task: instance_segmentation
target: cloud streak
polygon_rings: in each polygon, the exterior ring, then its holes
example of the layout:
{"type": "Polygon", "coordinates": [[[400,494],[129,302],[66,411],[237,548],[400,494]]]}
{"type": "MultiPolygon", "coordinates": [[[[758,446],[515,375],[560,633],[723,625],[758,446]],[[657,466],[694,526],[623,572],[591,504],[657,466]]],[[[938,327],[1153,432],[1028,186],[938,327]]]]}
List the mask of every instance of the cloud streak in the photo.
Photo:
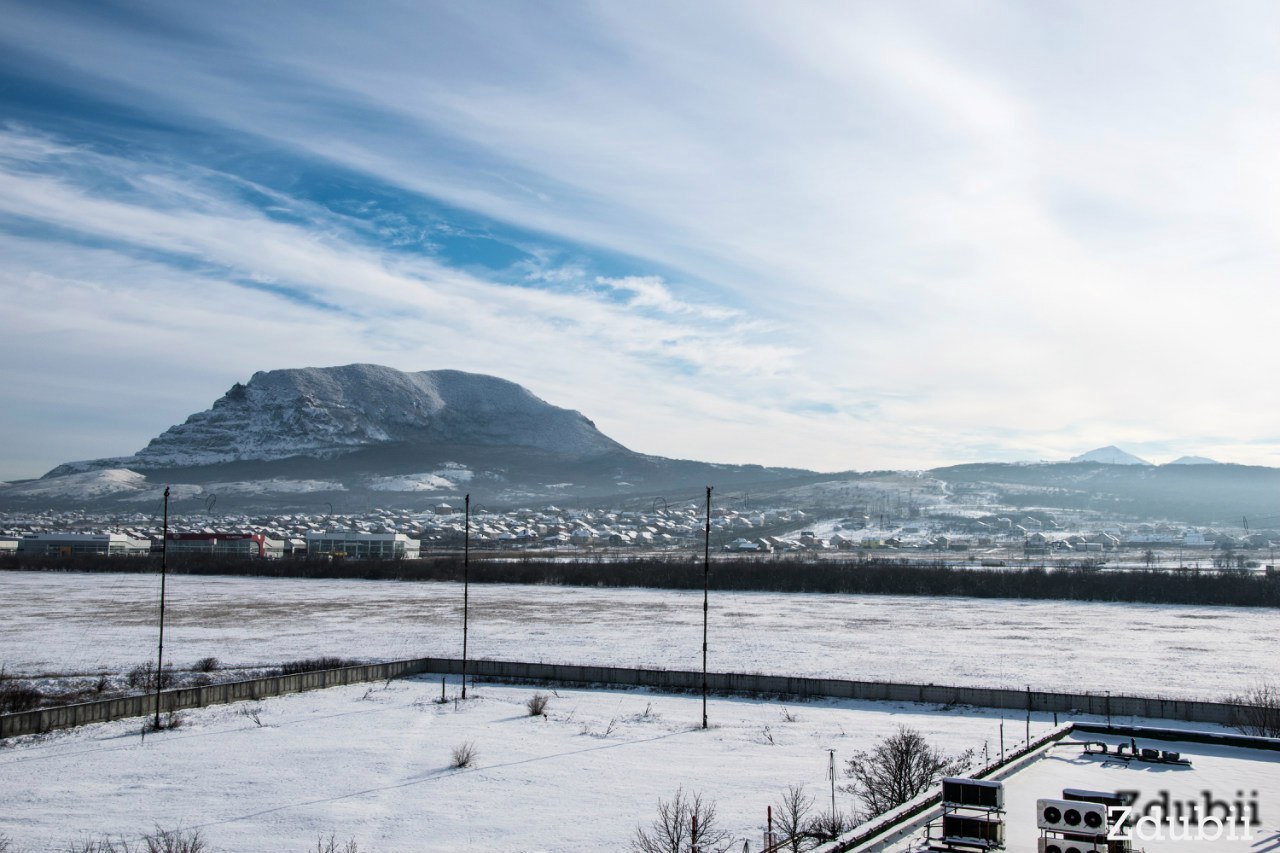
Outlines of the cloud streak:
{"type": "MultiPolygon", "coordinates": [[[[1063,6],[1048,13],[1005,2],[953,8],[927,4],[700,4],[380,7],[354,15],[347,7],[237,4],[216,7],[12,5],[1,40],[0,80],[49,97],[13,98],[0,144],[0,229],[7,247],[2,296],[23,301],[27,329],[59,329],[59,310],[41,294],[133,305],[112,339],[70,341],[109,389],[124,375],[178,385],[184,413],[257,368],[374,360],[409,369],[455,367],[496,373],[585,412],[621,441],[647,452],[822,468],[919,466],[972,459],[1006,447],[1005,458],[1062,458],[1103,443],[1274,464],[1271,324],[1280,274],[1280,104],[1280,14],[1271,4],[1063,6]],[[185,308],[208,320],[183,327],[198,349],[237,352],[223,364],[153,366],[167,319],[185,308]],[[246,339],[214,301],[271,321],[272,332],[246,339]]],[[[5,350],[10,379],[66,383],[39,363],[65,364],[35,336],[5,350]]],[[[21,474],[62,460],[49,437],[46,448],[0,461],[21,474]]],[[[41,415],[33,402],[28,420],[0,424],[15,449],[41,415]]],[[[169,423],[126,416],[138,446],[169,423]]]]}

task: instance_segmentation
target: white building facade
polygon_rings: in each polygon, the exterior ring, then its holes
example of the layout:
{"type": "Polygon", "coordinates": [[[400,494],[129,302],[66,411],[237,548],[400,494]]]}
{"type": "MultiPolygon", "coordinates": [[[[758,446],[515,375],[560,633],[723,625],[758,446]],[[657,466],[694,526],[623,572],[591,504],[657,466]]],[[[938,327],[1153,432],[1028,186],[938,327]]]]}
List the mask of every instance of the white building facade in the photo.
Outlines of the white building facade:
{"type": "Polygon", "coordinates": [[[307,558],[369,559],[418,559],[420,555],[420,542],[401,533],[360,533],[343,531],[309,532],[306,537],[307,558]]]}

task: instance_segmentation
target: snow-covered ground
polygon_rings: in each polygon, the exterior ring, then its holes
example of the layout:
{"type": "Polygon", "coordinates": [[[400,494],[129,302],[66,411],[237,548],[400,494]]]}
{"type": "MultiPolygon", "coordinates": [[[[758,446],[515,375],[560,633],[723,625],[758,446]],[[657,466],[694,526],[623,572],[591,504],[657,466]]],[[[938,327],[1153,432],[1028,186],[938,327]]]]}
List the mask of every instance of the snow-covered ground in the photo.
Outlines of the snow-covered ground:
{"type": "MultiPolygon", "coordinates": [[[[712,698],[708,706],[711,728],[702,731],[700,698],[635,691],[557,690],[543,718],[529,717],[524,704],[537,688],[476,684],[465,703],[439,705],[440,681],[425,678],[361,685],[186,712],[182,728],[141,738],[137,719],[0,742],[0,829],[23,851],[55,850],[102,834],[135,838],[158,827],[199,829],[216,852],[313,851],[319,835],[356,840],[361,851],[574,851],[626,849],[637,826],[653,820],[658,799],[670,799],[679,786],[716,801],[722,826],[758,850],[768,808],[788,785],[802,785],[822,809],[830,802],[827,749],[835,749],[838,764],[906,724],[948,752],[998,750],[998,713],[882,703],[818,702],[785,705],[742,699],[712,698]],[[451,749],[469,740],[479,752],[474,768],[451,769],[451,749]]],[[[1024,722],[1006,722],[1007,746],[1023,736],[1024,722]]],[[[1052,726],[1039,718],[1032,725],[1033,738],[1052,726]]],[[[852,796],[839,792],[838,809],[850,810],[852,796]]]]}
{"type": "MultiPolygon", "coordinates": [[[[1122,693],[1217,699],[1277,678],[1273,639],[1280,634],[1280,613],[1268,609],[947,598],[718,592],[711,591],[709,668],[715,670],[964,685],[1122,693]]],[[[180,667],[211,655],[230,665],[272,665],[284,660],[329,655],[369,660],[461,655],[462,588],[460,584],[176,576],[168,580],[165,655],[180,667]]],[[[471,584],[469,653],[478,658],[699,669],[702,592],[471,584]]],[[[12,674],[120,671],[152,658],[155,646],[159,576],[0,572],[0,601],[6,602],[0,626],[0,662],[12,674]]]]}

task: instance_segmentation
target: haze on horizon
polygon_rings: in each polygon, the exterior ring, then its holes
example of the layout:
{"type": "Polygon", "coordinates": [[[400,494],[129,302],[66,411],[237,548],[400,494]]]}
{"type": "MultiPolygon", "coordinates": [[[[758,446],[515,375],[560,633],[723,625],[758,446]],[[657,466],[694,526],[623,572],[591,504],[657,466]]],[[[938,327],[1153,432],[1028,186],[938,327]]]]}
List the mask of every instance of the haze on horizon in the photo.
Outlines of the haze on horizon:
{"type": "Polygon", "coordinates": [[[5,317],[1,346],[0,480],[37,476],[63,461],[128,454],[259,370],[369,362],[411,371],[448,368],[494,374],[592,418],[605,434],[636,450],[665,456],[822,469],[920,468],[966,461],[1062,459],[1111,443],[1158,463],[1185,454],[1280,466],[1273,324],[1280,302],[1280,12],[1276,3],[846,3],[230,3],[0,2],[0,291],[5,317]]]}

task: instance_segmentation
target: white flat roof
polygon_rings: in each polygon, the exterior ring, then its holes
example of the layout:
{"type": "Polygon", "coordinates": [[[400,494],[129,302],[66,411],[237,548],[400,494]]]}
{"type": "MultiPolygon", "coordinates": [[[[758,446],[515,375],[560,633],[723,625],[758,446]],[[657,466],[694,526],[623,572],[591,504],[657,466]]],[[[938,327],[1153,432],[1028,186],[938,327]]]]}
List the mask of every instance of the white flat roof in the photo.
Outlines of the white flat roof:
{"type": "MultiPolygon", "coordinates": [[[[1035,853],[1041,832],[1037,827],[1037,799],[1062,799],[1065,788],[1104,792],[1131,792],[1137,817],[1146,812],[1153,817],[1135,829],[1134,850],[1144,849],[1150,853],[1239,853],[1280,850],[1280,750],[1211,744],[1161,738],[1139,731],[1134,736],[1138,746],[1177,753],[1192,763],[1188,766],[1117,759],[1114,754],[1117,746],[1130,743],[1130,736],[1077,731],[1043,751],[1039,758],[1004,777],[1005,850],[1011,853],[1035,853]],[[1257,826],[1236,824],[1218,834],[1212,822],[1201,823],[1207,804],[1211,815],[1227,819],[1229,808],[1242,812],[1246,823],[1256,816],[1257,826]],[[1110,755],[1084,755],[1084,742],[1106,742],[1110,755]],[[1189,825],[1170,826],[1167,817],[1189,817],[1189,825]]],[[[893,844],[875,849],[896,853],[925,850],[923,828],[893,844]]]]}
{"type": "MultiPolygon", "coordinates": [[[[1238,802],[1247,819],[1255,811],[1262,824],[1252,828],[1253,838],[1197,838],[1196,825],[1190,825],[1189,838],[1173,837],[1169,822],[1139,828],[1153,837],[1135,838],[1134,849],[1195,853],[1217,851],[1258,851],[1254,842],[1270,836],[1271,844],[1259,845],[1264,849],[1280,848],[1280,751],[1214,745],[1185,741],[1157,740],[1139,735],[1134,738],[1138,746],[1178,753],[1192,763],[1188,766],[1119,760],[1112,756],[1084,755],[1083,741],[1100,741],[1108,744],[1111,752],[1130,741],[1128,737],[1077,732],[1049,750],[1043,758],[1005,780],[1006,834],[1009,850],[1034,849],[1039,833],[1036,827],[1036,800],[1043,798],[1061,799],[1063,788],[1110,792],[1130,792],[1138,813],[1157,803],[1162,815],[1166,801],[1172,818],[1182,814],[1192,819],[1192,802],[1198,815],[1203,815],[1208,801],[1212,813],[1227,819],[1226,810],[1238,802]]],[[[1243,828],[1232,834],[1244,835],[1243,828]]]]}

